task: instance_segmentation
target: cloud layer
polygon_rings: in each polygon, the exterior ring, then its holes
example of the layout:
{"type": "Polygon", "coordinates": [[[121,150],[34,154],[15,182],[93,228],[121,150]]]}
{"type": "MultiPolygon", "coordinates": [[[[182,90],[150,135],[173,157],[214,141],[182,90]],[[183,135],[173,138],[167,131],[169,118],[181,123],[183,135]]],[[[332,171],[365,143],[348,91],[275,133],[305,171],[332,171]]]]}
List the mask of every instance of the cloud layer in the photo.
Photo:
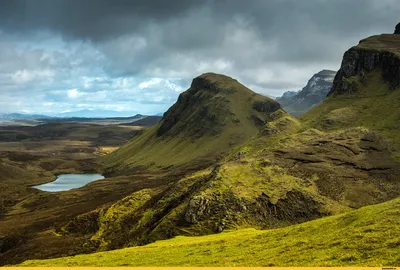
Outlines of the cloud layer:
{"type": "Polygon", "coordinates": [[[178,94],[188,87],[192,78],[204,72],[212,71],[233,76],[257,92],[278,97],[283,91],[300,89],[313,74],[323,69],[338,70],[343,52],[364,37],[385,32],[390,34],[399,20],[400,8],[397,0],[334,0],[307,0],[303,1],[287,0],[208,0],[204,1],[186,0],[157,1],[141,0],[24,0],[2,0],[0,6],[0,111],[6,112],[17,111],[48,113],[84,109],[101,109],[147,113],[156,113],[164,111],[174,102],[178,94]]]}

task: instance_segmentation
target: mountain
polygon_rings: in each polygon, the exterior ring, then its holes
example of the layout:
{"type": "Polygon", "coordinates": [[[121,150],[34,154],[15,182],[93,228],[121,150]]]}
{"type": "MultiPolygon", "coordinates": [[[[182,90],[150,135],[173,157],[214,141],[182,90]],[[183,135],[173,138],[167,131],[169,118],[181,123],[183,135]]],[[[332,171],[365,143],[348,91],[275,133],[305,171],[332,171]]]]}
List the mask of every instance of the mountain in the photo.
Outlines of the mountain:
{"type": "Polygon", "coordinates": [[[279,100],[284,100],[295,96],[300,90],[298,91],[288,91],[284,92],[282,96],[281,97],[277,97],[276,99],[279,103],[279,100]]]}
{"type": "Polygon", "coordinates": [[[142,168],[157,170],[162,167],[186,165],[190,163],[195,166],[202,167],[212,164],[222,154],[227,152],[236,145],[244,142],[259,132],[265,124],[274,118],[274,113],[280,109],[280,105],[273,100],[255,93],[237,81],[227,76],[211,73],[206,73],[192,80],[191,88],[179,95],[177,102],[164,114],[160,122],[155,126],[149,129],[126,145],[106,158],[104,162],[108,173],[135,170],[142,168]]]}
{"type": "Polygon", "coordinates": [[[333,80],[336,73],[335,71],[327,70],[323,70],[315,74],[314,74],[305,87],[297,93],[293,91],[285,92],[283,96],[276,99],[282,106],[285,110],[295,116],[299,116],[314,106],[318,104],[324,100],[327,94],[331,89],[333,80]]]}
{"type": "Polygon", "coordinates": [[[43,123],[89,123],[107,125],[118,124],[122,125],[125,124],[130,124],[136,121],[144,118],[148,116],[137,114],[136,115],[127,117],[110,117],[106,118],[100,117],[93,118],[85,117],[51,117],[44,119],[37,119],[43,123]]]}
{"type": "Polygon", "coordinates": [[[38,119],[43,118],[41,119],[48,118],[50,117],[45,115],[28,114],[13,113],[9,114],[4,114],[0,115],[0,120],[9,120],[26,119],[38,119]]]}
{"type": "Polygon", "coordinates": [[[106,118],[125,117],[129,117],[133,115],[137,114],[137,112],[131,112],[133,111],[125,112],[127,111],[119,112],[121,111],[103,110],[90,110],[87,109],[83,110],[70,112],[66,112],[58,114],[57,117],[64,117],[68,118],[72,117],[89,118],[106,118]]]}

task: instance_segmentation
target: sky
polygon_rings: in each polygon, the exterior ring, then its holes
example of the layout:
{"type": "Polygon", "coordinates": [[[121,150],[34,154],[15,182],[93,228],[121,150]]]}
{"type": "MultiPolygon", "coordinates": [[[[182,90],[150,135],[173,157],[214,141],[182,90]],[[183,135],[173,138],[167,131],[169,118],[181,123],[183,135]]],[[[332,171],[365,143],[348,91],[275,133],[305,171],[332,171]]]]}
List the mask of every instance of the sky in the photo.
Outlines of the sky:
{"type": "Polygon", "coordinates": [[[165,112],[175,101],[180,93],[188,88],[193,78],[207,72],[222,73],[237,79],[255,92],[271,96],[280,96],[285,91],[302,89],[313,74],[323,69],[338,70],[345,51],[365,37],[382,33],[393,33],[395,26],[400,20],[400,0],[201,0],[24,0],[1,0],[0,5],[0,113],[22,112],[27,113],[55,114],[82,110],[115,111],[129,115],[134,113],[153,114],[165,112]]]}

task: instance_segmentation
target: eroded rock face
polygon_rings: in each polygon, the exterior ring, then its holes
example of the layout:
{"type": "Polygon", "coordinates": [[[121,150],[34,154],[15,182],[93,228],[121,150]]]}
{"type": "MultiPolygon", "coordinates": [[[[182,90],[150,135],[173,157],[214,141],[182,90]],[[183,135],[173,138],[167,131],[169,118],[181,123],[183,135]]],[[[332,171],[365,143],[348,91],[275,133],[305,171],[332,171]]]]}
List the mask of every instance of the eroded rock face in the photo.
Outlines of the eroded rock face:
{"type": "Polygon", "coordinates": [[[321,212],[321,205],[317,202],[310,196],[306,195],[301,192],[295,190],[287,191],[286,198],[279,199],[276,203],[271,203],[270,197],[264,193],[263,193],[258,197],[258,201],[264,210],[264,214],[267,214],[269,219],[276,219],[280,221],[289,221],[295,223],[301,221],[305,221],[315,219],[326,215],[321,212]]]}
{"type": "Polygon", "coordinates": [[[253,104],[253,109],[259,112],[265,112],[269,113],[274,112],[280,109],[281,108],[279,104],[280,103],[273,103],[265,101],[258,101],[253,104]]]}
{"type": "Polygon", "coordinates": [[[207,198],[199,196],[194,196],[196,197],[191,198],[188,204],[188,206],[184,216],[186,221],[190,223],[198,223],[202,218],[203,217],[210,214],[209,201],[207,198]]]}
{"type": "Polygon", "coordinates": [[[380,68],[382,72],[382,77],[384,81],[388,82],[392,90],[400,86],[400,57],[392,52],[384,51],[380,51],[353,47],[345,53],[342,62],[340,69],[335,77],[332,89],[328,94],[328,96],[332,95],[352,92],[357,91],[357,87],[351,82],[349,82],[345,79],[354,76],[364,77],[364,74],[380,68]]]}

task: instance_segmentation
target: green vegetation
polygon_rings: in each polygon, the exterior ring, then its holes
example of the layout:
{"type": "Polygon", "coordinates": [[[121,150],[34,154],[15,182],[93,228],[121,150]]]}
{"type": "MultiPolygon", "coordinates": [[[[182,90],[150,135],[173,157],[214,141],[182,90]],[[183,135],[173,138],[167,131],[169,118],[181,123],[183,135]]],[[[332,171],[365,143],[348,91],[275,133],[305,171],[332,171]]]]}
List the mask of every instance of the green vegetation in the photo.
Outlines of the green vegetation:
{"type": "Polygon", "coordinates": [[[400,198],[382,204],[365,207],[343,214],[324,218],[301,224],[279,229],[260,231],[253,229],[248,229],[199,237],[186,237],[180,236],[170,240],[160,241],[149,245],[99,253],[57,259],[25,261],[21,266],[395,266],[400,264],[400,238],[399,234],[400,226],[400,198]]]}
{"type": "Polygon", "coordinates": [[[191,162],[206,165],[210,165],[222,154],[227,152],[234,146],[244,142],[258,133],[265,123],[271,120],[271,114],[280,108],[278,103],[266,97],[256,94],[232,78],[222,75],[206,73],[194,79],[191,87],[180,95],[177,102],[166,112],[162,121],[104,159],[104,163],[111,171],[126,170],[131,170],[142,167],[151,170],[158,170],[172,165],[176,167],[191,162]]]}
{"type": "Polygon", "coordinates": [[[360,41],[360,42],[361,43],[356,46],[358,48],[372,50],[370,49],[375,50],[379,52],[391,52],[400,56],[399,46],[400,42],[400,37],[399,35],[387,34],[380,34],[382,35],[377,35],[369,37],[360,41]]]}
{"type": "Polygon", "coordinates": [[[388,84],[382,80],[380,70],[375,70],[365,76],[365,82],[361,83],[359,77],[352,77],[348,79],[357,84],[357,91],[353,93],[337,95],[333,97],[329,97],[322,103],[303,115],[300,119],[305,126],[312,127],[327,131],[338,130],[353,127],[364,127],[380,133],[390,140],[393,144],[393,150],[395,153],[396,157],[400,157],[400,132],[400,108],[397,103],[400,99],[400,89],[390,90],[388,84]]]}

